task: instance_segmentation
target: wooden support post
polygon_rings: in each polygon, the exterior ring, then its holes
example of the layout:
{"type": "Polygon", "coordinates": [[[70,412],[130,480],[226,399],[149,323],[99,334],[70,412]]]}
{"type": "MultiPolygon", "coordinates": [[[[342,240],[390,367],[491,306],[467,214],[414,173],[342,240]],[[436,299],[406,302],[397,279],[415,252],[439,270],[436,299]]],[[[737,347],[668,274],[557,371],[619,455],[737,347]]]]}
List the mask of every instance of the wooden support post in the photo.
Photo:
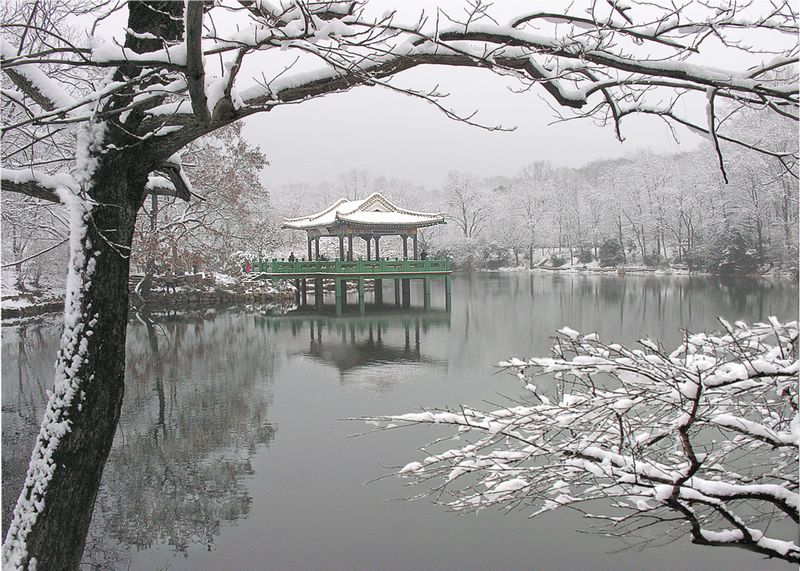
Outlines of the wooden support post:
{"type": "Polygon", "coordinates": [[[395,278],[394,281],[394,289],[395,305],[399,307],[401,302],[401,300],[400,279],[395,278]]]}
{"type": "Polygon", "coordinates": [[[304,276],[301,280],[301,295],[302,305],[305,306],[307,305],[307,280],[304,276]]]}
{"type": "Polygon", "coordinates": [[[414,261],[419,259],[418,254],[418,238],[416,232],[413,236],[413,257],[414,261]]]}
{"type": "Polygon", "coordinates": [[[336,315],[338,316],[342,315],[343,311],[342,297],[343,297],[343,280],[339,278],[334,278],[335,287],[335,291],[336,315]]]}
{"type": "Polygon", "coordinates": [[[359,310],[360,314],[364,315],[365,311],[365,291],[364,284],[365,280],[363,277],[359,277],[358,282],[358,288],[359,310]]]}
{"type": "Polygon", "coordinates": [[[315,238],[315,259],[319,261],[320,255],[320,237],[315,238]]]}
{"type": "Polygon", "coordinates": [[[451,278],[449,275],[445,277],[445,290],[446,312],[450,312],[452,308],[452,295],[451,288],[452,290],[451,282],[451,278]]]}
{"type": "Polygon", "coordinates": [[[424,296],[424,310],[426,311],[430,310],[431,302],[431,296],[430,279],[427,277],[423,278],[424,296]]]}
{"type": "Polygon", "coordinates": [[[300,279],[296,279],[294,280],[295,290],[295,303],[298,307],[300,304],[301,299],[300,288],[300,279]]]}
{"type": "Polygon", "coordinates": [[[380,236],[376,236],[374,237],[375,247],[375,260],[378,261],[380,260],[379,245],[379,240],[380,236]]]}
{"type": "Polygon", "coordinates": [[[347,259],[350,261],[354,260],[353,259],[353,237],[352,235],[348,235],[348,252],[347,259]]]}
{"type": "Polygon", "coordinates": [[[408,237],[407,235],[402,235],[403,247],[403,257],[404,259],[408,259],[408,245],[407,241],[408,237]]]}
{"type": "Polygon", "coordinates": [[[323,278],[315,278],[315,304],[317,309],[321,308],[323,304],[323,278]]]}
{"type": "Polygon", "coordinates": [[[410,279],[405,277],[402,281],[402,305],[405,309],[410,307],[410,279]]]}
{"type": "Polygon", "coordinates": [[[309,234],[307,241],[307,246],[308,258],[307,258],[309,261],[312,260],[312,239],[309,234]]]}
{"type": "Polygon", "coordinates": [[[383,288],[382,279],[374,279],[374,293],[375,301],[376,305],[381,306],[383,303],[383,288]]]}
{"type": "Polygon", "coordinates": [[[339,258],[340,260],[344,260],[345,258],[344,241],[344,236],[340,234],[339,239],[339,258]]]}
{"type": "Polygon", "coordinates": [[[368,235],[365,239],[366,243],[366,251],[367,253],[366,258],[367,260],[371,260],[371,239],[368,235]]]}

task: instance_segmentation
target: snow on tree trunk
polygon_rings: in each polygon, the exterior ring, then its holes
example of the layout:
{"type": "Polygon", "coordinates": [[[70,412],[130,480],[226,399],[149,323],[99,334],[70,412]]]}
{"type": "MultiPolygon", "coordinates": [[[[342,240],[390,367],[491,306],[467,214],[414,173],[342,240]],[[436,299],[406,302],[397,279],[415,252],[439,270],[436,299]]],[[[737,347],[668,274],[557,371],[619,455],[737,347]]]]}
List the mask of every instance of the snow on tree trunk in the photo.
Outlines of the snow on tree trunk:
{"type": "MultiPolygon", "coordinates": [[[[128,172],[118,160],[108,162],[87,176],[89,191],[76,194],[60,192],[70,211],[70,259],[65,306],[65,324],[56,365],[55,386],[50,396],[29,466],[25,482],[15,508],[2,553],[4,569],[78,569],[104,465],[111,447],[119,416],[124,392],[125,342],[128,308],[129,252],[138,205],[130,199],[138,194],[132,192],[128,172]]],[[[138,195],[142,196],[145,180],[143,176],[138,195]]]]}

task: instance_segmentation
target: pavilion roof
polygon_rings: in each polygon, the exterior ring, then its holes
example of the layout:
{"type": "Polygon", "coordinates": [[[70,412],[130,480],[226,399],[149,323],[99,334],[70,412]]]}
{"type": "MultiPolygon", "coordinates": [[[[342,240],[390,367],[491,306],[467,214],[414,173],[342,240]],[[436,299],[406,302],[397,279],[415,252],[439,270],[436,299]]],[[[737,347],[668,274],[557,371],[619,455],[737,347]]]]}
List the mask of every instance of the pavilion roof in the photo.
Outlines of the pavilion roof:
{"type": "Polygon", "coordinates": [[[307,230],[327,228],[342,225],[350,225],[380,227],[386,228],[421,227],[445,223],[443,213],[428,213],[409,210],[397,206],[379,193],[374,193],[362,200],[349,201],[342,198],[321,212],[301,217],[284,219],[283,227],[300,230],[307,230]]]}

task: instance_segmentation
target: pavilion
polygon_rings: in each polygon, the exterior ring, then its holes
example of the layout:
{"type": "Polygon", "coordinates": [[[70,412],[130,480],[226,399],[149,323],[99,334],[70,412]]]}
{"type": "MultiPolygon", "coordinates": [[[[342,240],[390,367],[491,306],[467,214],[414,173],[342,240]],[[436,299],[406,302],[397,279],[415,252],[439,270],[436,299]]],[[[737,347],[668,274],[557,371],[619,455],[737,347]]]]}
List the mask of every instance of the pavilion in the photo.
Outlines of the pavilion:
{"type": "Polygon", "coordinates": [[[383,281],[388,280],[394,281],[395,306],[410,307],[410,280],[421,280],[423,287],[423,306],[426,311],[431,310],[431,280],[444,280],[446,312],[451,310],[451,262],[447,259],[419,259],[418,234],[420,228],[446,223],[443,214],[420,212],[400,208],[379,193],[374,193],[364,199],[352,201],[340,199],[323,211],[307,216],[284,219],[283,228],[305,231],[307,235],[308,259],[254,260],[245,270],[258,272],[273,280],[285,279],[294,280],[297,306],[307,306],[308,285],[313,284],[315,304],[319,310],[323,307],[324,280],[333,281],[337,315],[342,315],[347,302],[347,282],[357,282],[359,313],[365,313],[365,281],[371,281],[374,287],[374,300],[378,307],[383,306],[383,281]],[[403,259],[380,258],[380,240],[386,236],[399,236],[402,240],[403,259]],[[320,259],[320,240],[327,237],[339,240],[339,257],[335,260],[320,259]],[[353,260],[353,238],[363,239],[366,243],[367,260],[353,260]],[[412,257],[409,258],[408,239],[412,239],[412,257]]]}
{"type": "Polygon", "coordinates": [[[408,238],[412,239],[413,260],[419,259],[418,230],[421,228],[445,223],[444,215],[440,213],[428,213],[409,210],[397,206],[379,193],[373,193],[364,199],[349,201],[342,198],[321,212],[301,217],[284,219],[283,228],[307,231],[308,260],[320,260],[320,238],[330,237],[339,240],[339,259],[353,261],[353,238],[358,237],[366,241],[367,260],[373,259],[372,243],[374,242],[374,259],[380,260],[380,239],[385,236],[398,236],[402,239],[404,259],[409,259],[408,250],[408,238]],[[345,239],[348,245],[345,250],[345,239]]]}

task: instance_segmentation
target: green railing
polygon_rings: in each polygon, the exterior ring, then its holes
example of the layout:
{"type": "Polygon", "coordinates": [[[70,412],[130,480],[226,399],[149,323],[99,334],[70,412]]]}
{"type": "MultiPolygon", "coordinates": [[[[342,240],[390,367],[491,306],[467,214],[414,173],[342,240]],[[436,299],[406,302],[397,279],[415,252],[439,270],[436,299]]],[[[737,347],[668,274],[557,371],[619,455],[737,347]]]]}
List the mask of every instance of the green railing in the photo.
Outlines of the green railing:
{"type": "Polygon", "coordinates": [[[274,259],[269,261],[261,260],[251,263],[251,272],[264,272],[272,274],[351,274],[358,275],[404,273],[434,273],[451,271],[451,261],[444,259],[406,260],[357,260],[307,261],[303,260],[287,261],[274,259]]]}

